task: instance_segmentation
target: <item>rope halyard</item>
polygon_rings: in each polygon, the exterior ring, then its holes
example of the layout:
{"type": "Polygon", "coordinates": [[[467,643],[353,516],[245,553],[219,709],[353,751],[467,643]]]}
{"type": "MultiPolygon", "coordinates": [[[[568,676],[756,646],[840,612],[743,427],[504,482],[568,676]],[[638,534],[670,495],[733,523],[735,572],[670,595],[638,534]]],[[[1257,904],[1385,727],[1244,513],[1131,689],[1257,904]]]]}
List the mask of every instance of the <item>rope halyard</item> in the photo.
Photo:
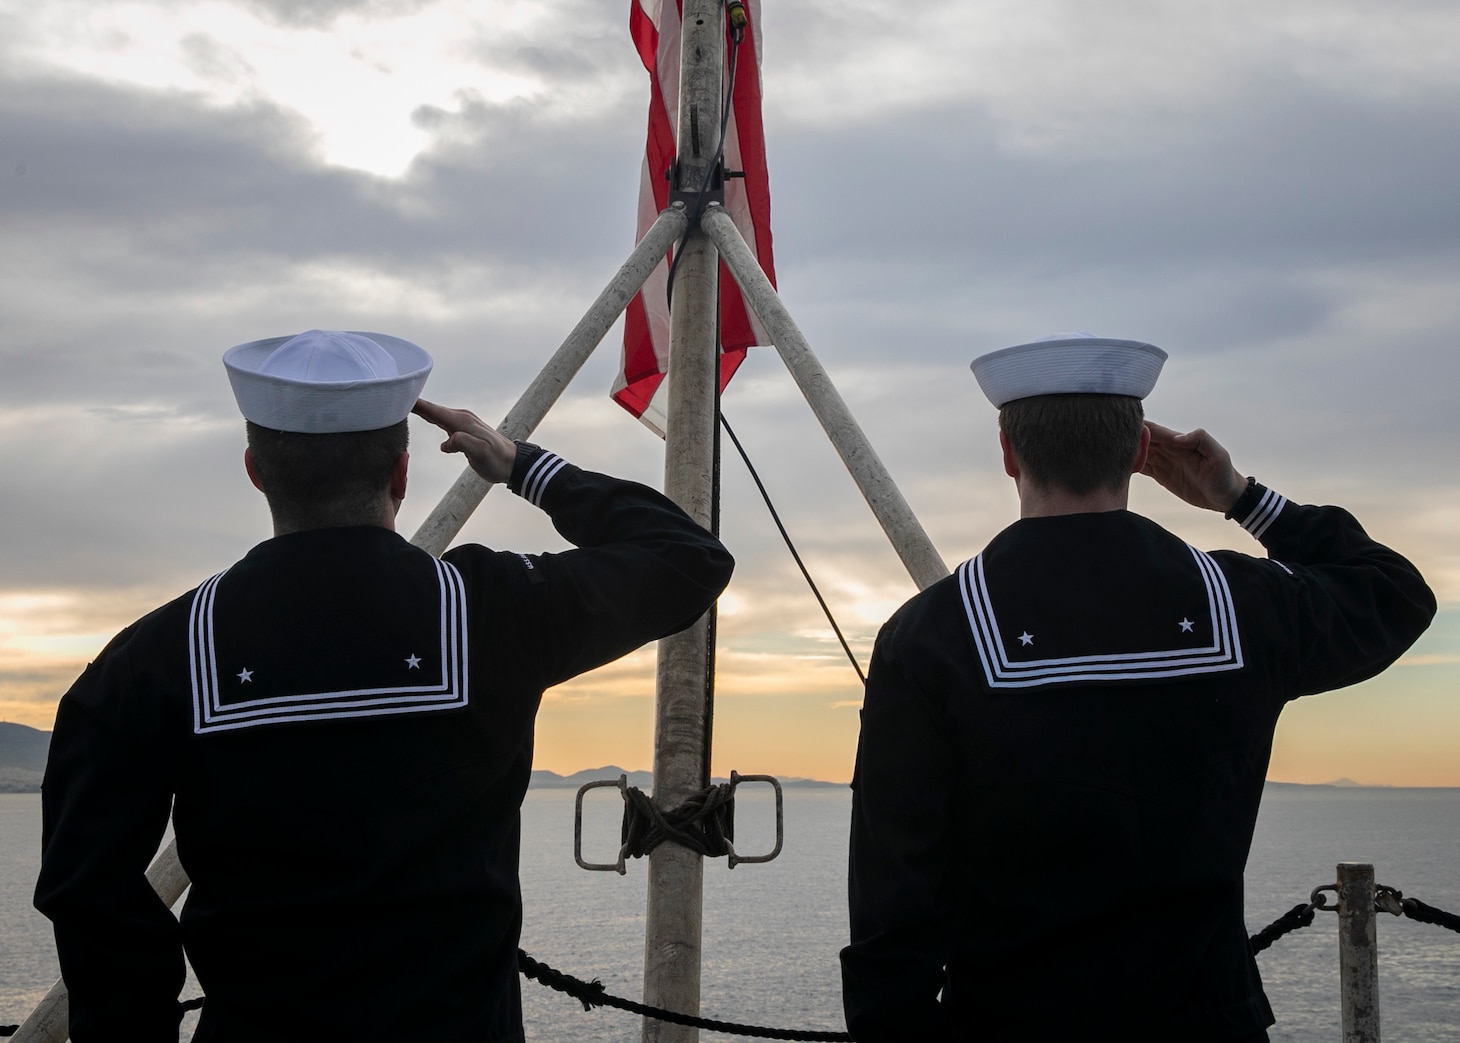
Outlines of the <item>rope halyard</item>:
{"type": "Polygon", "coordinates": [[[770,497],[768,492],[742,444],[722,412],[719,416],[720,423],[741,457],[795,563],[802,574],[863,686],[866,686],[866,676],[838,624],[829,606],[822,595],[797,550],[770,497]]]}

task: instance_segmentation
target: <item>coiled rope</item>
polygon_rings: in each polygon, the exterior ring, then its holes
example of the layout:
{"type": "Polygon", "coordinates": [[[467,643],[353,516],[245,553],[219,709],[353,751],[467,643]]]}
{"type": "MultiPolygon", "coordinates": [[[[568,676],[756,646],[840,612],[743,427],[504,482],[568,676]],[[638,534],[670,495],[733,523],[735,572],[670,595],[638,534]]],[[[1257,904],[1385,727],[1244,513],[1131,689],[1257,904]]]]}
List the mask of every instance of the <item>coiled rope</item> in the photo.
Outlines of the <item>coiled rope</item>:
{"type": "Polygon", "coordinates": [[[729,783],[720,783],[693,794],[672,809],[661,809],[638,787],[626,787],[621,842],[628,857],[643,857],[664,841],[671,840],[706,857],[719,857],[730,853],[733,840],[734,791],[729,783]]]}

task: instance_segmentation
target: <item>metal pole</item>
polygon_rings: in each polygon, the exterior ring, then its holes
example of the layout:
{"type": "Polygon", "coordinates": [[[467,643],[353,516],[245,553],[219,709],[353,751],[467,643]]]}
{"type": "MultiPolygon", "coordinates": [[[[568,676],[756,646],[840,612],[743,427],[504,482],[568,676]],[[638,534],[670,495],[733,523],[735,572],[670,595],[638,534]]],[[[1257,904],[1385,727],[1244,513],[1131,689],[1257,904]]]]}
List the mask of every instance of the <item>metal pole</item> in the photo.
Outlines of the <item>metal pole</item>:
{"type": "Polygon", "coordinates": [[[58,980],[27,1018],[20,1025],[12,1038],[12,1043],[63,1043],[69,1036],[69,1007],[67,990],[63,980],[58,980]]]}
{"type": "MultiPolygon", "coordinates": [[[[683,204],[676,204],[663,211],[616,274],[497,428],[510,439],[527,438],[545,415],[676,240],[682,235],[688,221],[683,204]]],[[[438,557],[445,550],[492,486],[467,467],[413,536],[411,542],[438,557]]]]}
{"type": "MultiPolygon", "coordinates": [[[[715,415],[714,399],[718,373],[718,255],[702,232],[693,228],[681,249],[673,287],[666,436],[665,492],[702,525],[710,523],[715,415]]],[[[655,848],[649,855],[644,962],[644,1003],[683,1013],[698,1014],[700,997],[703,857],[670,841],[655,848]]],[[[659,808],[672,809],[703,788],[708,778],[706,667],[711,650],[708,613],[689,629],[659,642],[652,797],[659,808]]],[[[725,16],[721,0],[685,0],[682,6],[681,73],[679,88],[677,188],[691,192],[710,187],[715,172],[711,165],[720,132],[725,16]]],[[[642,1029],[643,1043],[696,1043],[698,1030],[645,1018],[642,1029]]]]}
{"type": "Polygon", "coordinates": [[[748,303],[772,338],[777,349],[917,586],[922,589],[950,574],[937,551],[764,273],[725,209],[712,205],[702,219],[702,227],[717,247],[748,303]]]}
{"type": "Polygon", "coordinates": [[[1380,1043],[1380,1029],[1374,869],[1371,864],[1345,862],[1337,865],[1340,976],[1343,1036],[1344,1043],[1380,1043]]]}

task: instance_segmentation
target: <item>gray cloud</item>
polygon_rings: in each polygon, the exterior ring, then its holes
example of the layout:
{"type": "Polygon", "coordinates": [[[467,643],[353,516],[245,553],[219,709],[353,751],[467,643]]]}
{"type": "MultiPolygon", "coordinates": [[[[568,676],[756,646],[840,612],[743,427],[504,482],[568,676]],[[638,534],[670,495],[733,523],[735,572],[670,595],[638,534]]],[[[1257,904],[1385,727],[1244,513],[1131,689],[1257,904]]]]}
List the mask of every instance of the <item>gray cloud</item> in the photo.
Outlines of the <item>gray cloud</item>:
{"type": "MultiPolygon", "coordinates": [[[[39,400],[187,401],[201,392],[198,376],[216,377],[214,350],[261,330],[288,329],[296,313],[353,312],[357,300],[329,301],[330,285],[300,286],[300,273],[339,270],[413,284],[465,311],[492,294],[541,298],[540,288],[552,277],[587,286],[607,276],[632,244],[632,216],[608,204],[633,192],[635,146],[608,140],[608,131],[585,128],[586,151],[570,155],[526,106],[495,108],[476,101],[441,117],[443,144],[399,183],[319,166],[308,158],[308,134],[295,117],[264,105],[217,112],[183,96],[158,97],[71,81],[50,81],[7,92],[0,102],[0,139],[9,143],[12,190],[0,198],[0,216],[12,234],[3,265],[9,331],[0,349],[11,376],[0,388],[0,401],[35,403],[39,400]]],[[[506,320],[486,340],[533,340],[561,329],[559,308],[549,304],[553,324],[524,329],[506,320]]]]}
{"type": "Polygon", "coordinates": [[[814,252],[866,257],[870,241],[882,257],[956,260],[965,276],[1012,266],[1118,269],[1140,276],[1184,266],[1239,262],[1267,266],[1358,257],[1381,261],[1415,251],[1451,250],[1460,231],[1460,210],[1439,205],[1455,196],[1452,175],[1460,161],[1460,118],[1451,96],[1405,107],[1376,106],[1314,93],[1300,83],[1279,94],[1268,84],[1254,84],[1234,105],[1189,114],[1201,129],[1141,154],[1010,150],[999,145],[997,130],[975,109],[931,112],[917,122],[902,120],[823,133],[808,127],[775,147],[773,174],[781,237],[795,237],[814,252]],[[812,173],[830,169],[838,190],[824,192],[825,179],[812,173]],[[858,199],[871,205],[847,210],[858,199]]]}
{"type": "Polygon", "coordinates": [[[277,23],[288,26],[303,28],[325,28],[344,14],[390,17],[408,13],[431,6],[433,0],[244,0],[245,5],[277,23]]]}

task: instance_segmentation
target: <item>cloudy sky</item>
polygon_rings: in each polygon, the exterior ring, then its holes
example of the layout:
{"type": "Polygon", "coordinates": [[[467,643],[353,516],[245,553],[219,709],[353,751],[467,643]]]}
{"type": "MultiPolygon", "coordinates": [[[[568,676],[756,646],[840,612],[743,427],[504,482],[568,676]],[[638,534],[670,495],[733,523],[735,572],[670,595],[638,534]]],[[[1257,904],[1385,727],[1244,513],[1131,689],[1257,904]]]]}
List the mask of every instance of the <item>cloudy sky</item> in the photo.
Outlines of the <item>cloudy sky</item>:
{"type": "MultiPolygon", "coordinates": [[[[969,556],[1016,515],[1014,492],[998,466],[994,417],[965,367],[975,353],[1075,328],[1157,342],[1172,354],[1147,413],[1169,426],[1212,429],[1241,467],[1298,501],[1342,503],[1423,568],[1441,598],[1441,617],[1411,653],[1380,679],[1292,707],[1279,730],[1272,779],[1460,786],[1460,464],[1456,463],[1460,352],[1460,10],[1452,2],[1063,0],[765,0],[763,69],[777,267],[783,298],[950,566],[969,556]]],[[[0,476],[0,718],[49,729],[58,695],[116,629],[232,562],[269,532],[266,507],[241,473],[242,431],[218,357],[230,344],[319,326],[379,330],[419,342],[437,357],[429,395],[500,419],[631,249],[649,82],[627,37],[628,0],[46,0],[0,0],[0,476]]],[[[849,778],[860,688],[736,458],[725,460],[724,534],[741,564],[722,608],[715,770],[849,778]]],[[[755,351],[725,396],[729,416],[863,665],[880,621],[915,591],[774,352],[755,351]]],[[[538,766],[565,773],[607,763],[648,768],[652,749],[652,649],[549,694],[540,718],[538,766]]],[[[620,347],[615,329],[534,437],[581,464],[661,483],[662,443],[606,399],[620,347]]],[[[531,507],[494,492],[461,537],[525,551],[562,546],[531,507]]],[[[1132,504],[1201,545],[1258,549],[1233,525],[1175,503],[1141,479],[1132,504]]],[[[411,534],[461,470],[418,426],[403,531],[411,534]]]]}

